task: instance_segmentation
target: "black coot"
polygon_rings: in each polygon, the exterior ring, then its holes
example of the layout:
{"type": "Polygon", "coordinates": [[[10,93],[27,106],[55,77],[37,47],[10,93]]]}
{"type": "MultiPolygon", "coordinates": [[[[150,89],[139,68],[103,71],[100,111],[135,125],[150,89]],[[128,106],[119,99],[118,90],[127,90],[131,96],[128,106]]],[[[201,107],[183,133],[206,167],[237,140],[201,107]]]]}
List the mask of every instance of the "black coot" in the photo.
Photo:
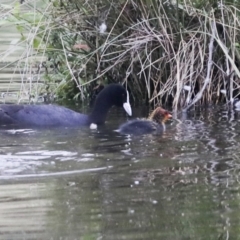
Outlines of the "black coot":
{"type": "Polygon", "coordinates": [[[109,109],[114,105],[119,107],[123,107],[130,117],[132,113],[131,108],[129,101],[129,95],[125,88],[119,84],[110,84],[101,91],[98,95],[96,99],[95,104],[92,111],[89,115],[82,114],[74,111],[67,108],[55,105],[28,105],[6,104],[0,104],[0,125],[14,126],[37,127],[57,127],[61,126],[66,127],[70,127],[89,126],[93,124],[99,125],[104,123],[106,119],[109,109]]]}
{"type": "Polygon", "coordinates": [[[172,117],[172,115],[166,110],[160,107],[157,107],[150,115],[147,119],[135,119],[127,122],[121,125],[117,131],[123,134],[141,135],[146,134],[162,134],[165,130],[165,123],[168,119],[172,117]]]}

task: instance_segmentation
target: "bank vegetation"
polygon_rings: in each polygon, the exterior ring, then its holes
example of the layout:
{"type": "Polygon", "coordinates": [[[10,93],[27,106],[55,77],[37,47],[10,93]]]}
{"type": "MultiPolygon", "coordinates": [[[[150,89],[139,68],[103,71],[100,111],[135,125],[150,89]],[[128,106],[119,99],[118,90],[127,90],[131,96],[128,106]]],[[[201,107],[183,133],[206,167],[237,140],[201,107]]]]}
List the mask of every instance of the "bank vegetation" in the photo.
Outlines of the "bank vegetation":
{"type": "MultiPolygon", "coordinates": [[[[240,80],[240,44],[240,7],[236,1],[232,1],[168,0],[164,1],[154,0],[131,0],[117,1],[104,0],[100,1],[92,0],[58,0],[46,1],[39,7],[34,6],[34,1],[25,1],[11,11],[11,17],[22,23],[17,26],[27,49],[33,49],[34,55],[41,55],[43,60],[39,64],[34,74],[40,74],[44,83],[41,91],[53,94],[59,98],[76,99],[81,100],[88,99],[98,86],[116,82],[124,84],[131,93],[132,101],[154,105],[165,104],[171,105],[174,109],[187,109],[196,104],[204,105],[215,104],[220,102],[231,103],[239,94],[240,80]],[[35,15],[21,13],[21,7],[27,7],[36,11],[35,15]]],[[[20,62],[29,61],[27,55],[20,62]]]]}

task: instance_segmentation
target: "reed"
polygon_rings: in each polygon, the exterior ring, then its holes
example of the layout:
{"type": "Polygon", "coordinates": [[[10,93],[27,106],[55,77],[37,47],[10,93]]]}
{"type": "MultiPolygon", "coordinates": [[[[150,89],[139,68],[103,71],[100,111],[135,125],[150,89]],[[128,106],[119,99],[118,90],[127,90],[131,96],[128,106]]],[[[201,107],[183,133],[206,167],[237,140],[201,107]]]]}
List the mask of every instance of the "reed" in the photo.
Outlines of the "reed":
{"type": "Polygon", "coordinates": [[[234,1],[214,1],[206,3],[205,1],[188,1],[131,0],[114,2],[109,0],[99,1],[89,0],[59,1],[55,0],[48,3],[43,15],[45,20],[38,26],[35,32],[35,38],[40,39],[41,48],[34,48],[48,59],[45,63],[45,79],[58,85],[53,90],[58,96],[73,97],[83,100],[87,97],[96,84],[102,83],[119,82],[126,84],[130,90],[133,100],[140,103],[148,103],[155,105],[171,104],[174,110],[187,109],[198,104],[215,104],[221,102],[232,102],[232,98],[239,96],[239,80],[240,74],[238,67],[240,62],[239,45],[240,34],[239,29],[240,16],[238,7],[234,1]],[[51,65],[55,66],[49,71],[51,65]]]}

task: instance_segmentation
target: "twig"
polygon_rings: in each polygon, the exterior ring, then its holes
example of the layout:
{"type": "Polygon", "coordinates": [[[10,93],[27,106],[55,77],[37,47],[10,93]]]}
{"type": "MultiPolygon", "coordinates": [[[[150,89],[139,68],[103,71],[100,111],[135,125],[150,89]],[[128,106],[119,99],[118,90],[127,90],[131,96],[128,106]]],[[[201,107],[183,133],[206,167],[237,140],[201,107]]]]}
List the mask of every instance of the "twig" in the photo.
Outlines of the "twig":
{"type": "Polygon", "coordinates": [[[216,26],[214,21],[212,21],[211,25],[212,33],[209,45],[209,56],[207,70],[207,74],[205,79],[204,84],[202,88],[197,94],[190,104],[183,109],[183,111],[185,111],[187,110],[197,102],[200,100],[203,94],[203,93],[207,86],[210,82],[210,75],[212,67],[212,61],[213,49],[213,45],[216,33],[216,26]]]}
{"type": "Polygon", "coordinates": [[[75,82],[78,88],[81,93],[81,94],[82,100],[84,96],[83,93],[81,86],[75,76],[69,63],[67,56],[67,54],[63,40],[61,34],[60,37],[62,45],[65,58],[67,67],[68,67],[69,71],[71,74],[71,75],[75,82]]]}

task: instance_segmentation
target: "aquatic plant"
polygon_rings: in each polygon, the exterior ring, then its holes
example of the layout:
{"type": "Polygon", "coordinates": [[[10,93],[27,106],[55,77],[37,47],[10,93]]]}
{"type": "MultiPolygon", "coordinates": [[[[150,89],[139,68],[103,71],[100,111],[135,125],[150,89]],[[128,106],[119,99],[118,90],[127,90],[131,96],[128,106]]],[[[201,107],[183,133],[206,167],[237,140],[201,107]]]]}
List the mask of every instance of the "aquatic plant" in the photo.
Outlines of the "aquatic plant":
{"type": "MultiPolygon", "coordinates": [[[[45,58],[45,79],[49,82],[57,83],[57,87],[53,89],[59,96],[84,99],[98,83],[121,82],[127,85],[131,92],[131,96],[135,102],[156,104],[171,104],[175,110],[179,108],[187,109],[196,104],[209,104],[221,102],[231,102],[233,98],[239,95],[239,81],[240,73],[238,69],[240,57],[239,52],[239,10],[236,2],[232,1],[182,1],[133,0],[113,2],[109,0],[99,1],[85,1],[81,0],[63,1],[55,1],[47,2],[42,19],[48,20],[35,31],[37,37],[40,41],[41,51],[37,48],[39,52],[44,53],[45,58]]],[[[31,4],[26,2],[25,5],[31,4]]]]}

